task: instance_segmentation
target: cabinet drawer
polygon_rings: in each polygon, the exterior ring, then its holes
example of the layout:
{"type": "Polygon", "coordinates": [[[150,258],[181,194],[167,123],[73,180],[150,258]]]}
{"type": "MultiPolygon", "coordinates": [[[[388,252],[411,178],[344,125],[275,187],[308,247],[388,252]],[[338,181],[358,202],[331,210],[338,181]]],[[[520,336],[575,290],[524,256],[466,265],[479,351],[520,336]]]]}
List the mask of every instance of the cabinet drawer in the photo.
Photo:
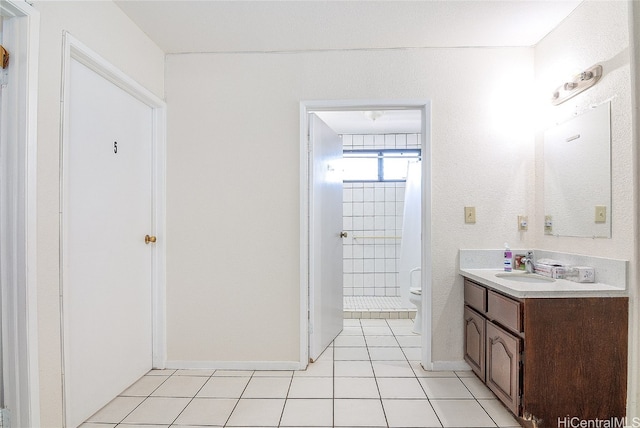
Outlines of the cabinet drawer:
{"type": "Polygon", "coordinates": [[[465,278],[464,283],[464,300],[466,304],[475,309],[481,313],[485,313],[487,309],[486,298],[487,289],[470,281],[465,278]]]}
{"type": "Polygon", "coordinates": [[[517,301],[501,295],[489,289],[487,297],[487,315],[490,319],[498,322],[507,328],[518,333],[522,332],[523,325],[522,320],[521,303],[517,301]]]}

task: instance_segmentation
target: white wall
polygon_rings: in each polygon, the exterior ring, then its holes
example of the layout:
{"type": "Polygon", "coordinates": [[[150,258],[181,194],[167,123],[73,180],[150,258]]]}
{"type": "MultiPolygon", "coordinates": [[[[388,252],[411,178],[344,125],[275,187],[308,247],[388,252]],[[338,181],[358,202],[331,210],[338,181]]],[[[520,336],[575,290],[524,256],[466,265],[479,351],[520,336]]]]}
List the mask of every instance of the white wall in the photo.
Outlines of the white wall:
{"type": "Polygon", "coordinates": [[[516,215],[533,213],[533,135],[519,123],[518,116],[529,100],[522,98],[533,82],[533,48],[491,49],[407,49],[368,51],[342,51],[277,54],[208,54],[168,55],[166,66],[166,91],[169,108],[168,127],[167,322],[168,357],[169,361],[297,361],[299,357],[299,249],[300,177],[299,104],[301,100],[337,99],[431,99],[433,103],[432,137],[433,169],[434,331],[433,348],[435,360],[462,360],[462,280],[457,274],[457,254],[459,247],[500,248],[506,240],[514,247],[523,247],[529,236],[516,232],[516,215]],[[463,206],[476,206],[478,221],[475,225],[463,224],[463,206]]]}
{"type": "Polygon", "coordinates": [[[638,416],[638,380],[639,374],[636,354],[638,331],[637,323],[638,301],[638,210],[637,154],[633,122],[631,61],[637,61],[637,54],[630,48],[629,17],[629,3],[620,1],[587,1],[580,5],[563,23],[535,47],[537,93],[544,99],[536,141],[536,216],[534,226],[537,247],[555,251],[568,252],[629,260],[630,309],[630,359],[629,369],[630,387],[629,416],[638,416]],[[542,130],[555,122],[560,122],[607,100],[611,100],[612,230],[611,239],[574,238],[545,236],[543,232],[543,193],[542,130]],[[553,107],[548,101],[554,88],[578,72],[598,63],[603,65],[603,77],[595,86],[557,107],[553,107]]]}
{"type": "Polygon", "coordinates": [[[38,300],[41,421],[43,427],[62,426],[61,365],[59,290],[59,241],[58,237],[59,195],[60,98],[62,47],[62,31],[66,30],[125,72],[159,97],[163,97],[164,77],[164,53],[152,42],[111,2],[64,2],[46,1],[33,4],[41,12],[38,109],[38,270],[38,300]]]}

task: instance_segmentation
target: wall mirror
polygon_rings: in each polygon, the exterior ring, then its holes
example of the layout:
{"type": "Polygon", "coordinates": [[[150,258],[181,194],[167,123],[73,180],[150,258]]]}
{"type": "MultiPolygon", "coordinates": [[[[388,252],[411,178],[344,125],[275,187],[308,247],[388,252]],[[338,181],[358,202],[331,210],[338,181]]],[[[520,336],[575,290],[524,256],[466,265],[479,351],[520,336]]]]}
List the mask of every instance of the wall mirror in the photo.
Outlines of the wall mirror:
{"type": "Polygon", "coordinates": [[[611,162],[610,103],[605,103],[544,132],[544,190],[545,234],[560,236],[611,238],[611,162]]]}

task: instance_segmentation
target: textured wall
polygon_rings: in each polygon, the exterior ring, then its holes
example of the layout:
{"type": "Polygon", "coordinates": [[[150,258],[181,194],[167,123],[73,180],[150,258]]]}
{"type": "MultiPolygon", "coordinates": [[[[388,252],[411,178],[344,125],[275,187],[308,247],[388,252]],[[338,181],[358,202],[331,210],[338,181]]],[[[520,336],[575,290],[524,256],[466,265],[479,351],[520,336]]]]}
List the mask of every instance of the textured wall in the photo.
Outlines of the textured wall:
{"type": "Polygon", "coordinates": [[[62,31],[66,30],[158,96],[163,97],[164,75],[164,53],[154,44],[111,2],[66,2],[46,1],[33,4],[41,14],[39,70],[38,111],[38,236],[38,299],[41,426],[51,427],[62,426],[61,365],[59,290],[59,241],[58,237],[59,197],[60,106],[62,46],[62,31]]]}
{"type": "MultiPolygon", "coordinates": [[[[629,260],[630,316],[629,402],[629,416],[638,416],[638,388],[637,339],[639,334],[637,325],[638,299],[638,216],[637,145],[633,119],[633,90],[631,61],[638,61],[636,48],[630,48],[630,24],[633,20],[629,13],[630,4],[637,8],[637,2],[607,1],[586,1],[579,6],[562,24],[537,45],[535,51],[537,92],[543,98],[548,99],[553,89],[576,73],[595,64],[603,64],[603,76],[597,85],[557,107],[552,107],[549,102],[541,102],[542,107],[536,142],[536,167],[537,179],[535,233],[537,247],[555,251],[568,252],[629,260]],[[556,122],[561,122],[607,100],[611,100],[611,126],[612,206],[611,210],[612,232],[611,239],[574,238],[545,236],[542,231],[544,217],[542,183],[543,170],[542,153],[542,130],[556,122]]],[[[637,15],[634,25],[638,26],[637,15]]]]}
{"type": "Polygon", "coordinates": [[[462,361],[462,282],[457,273],[457,254],[459,247],[500,248],[506,240],[514,247],[525,246],[527,235],[516,232],[516,215],[533,213],[533,136],[526,126],[528,95],[533,79],[533,48],[506,48],[502,49],[414,49],[318,52],[283,54],[203,54],[167,56],[166,91],[169,108],[168,132],[167,317],[168,360],[196,361],[297,361],[299,357],[300,264],[299,255],[300,176],[299,103],[303,100],[338,99],[432,99],[433,299],[434,360],[462,361]],[[463,206],[476,205],[478,221],[474,226],[463,223],[463,206]]]}

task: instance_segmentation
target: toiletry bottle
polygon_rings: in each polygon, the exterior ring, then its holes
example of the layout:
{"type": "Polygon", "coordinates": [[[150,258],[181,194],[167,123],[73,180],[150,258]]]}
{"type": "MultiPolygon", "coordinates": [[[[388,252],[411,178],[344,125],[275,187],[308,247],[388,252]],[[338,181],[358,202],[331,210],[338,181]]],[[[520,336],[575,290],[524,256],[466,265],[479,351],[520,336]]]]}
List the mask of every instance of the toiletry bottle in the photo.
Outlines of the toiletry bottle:
{"type": "Polygon", "coordinates": [[[509,272],[513,271],[512,270],[512,265],[513,255],[507,243],[505,243],[504,258],[504,271],[509,272]]]}

